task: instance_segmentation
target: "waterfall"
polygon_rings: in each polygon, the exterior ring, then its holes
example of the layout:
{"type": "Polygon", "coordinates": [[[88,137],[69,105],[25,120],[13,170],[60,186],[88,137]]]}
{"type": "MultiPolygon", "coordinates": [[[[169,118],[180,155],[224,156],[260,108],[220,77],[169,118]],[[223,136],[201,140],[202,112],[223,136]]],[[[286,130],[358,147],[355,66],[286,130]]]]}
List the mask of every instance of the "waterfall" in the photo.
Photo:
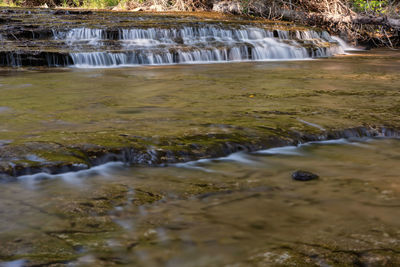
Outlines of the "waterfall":
{"type": "Polygon", "coordinates": [[[360,51],[360,49],[355,48],[348,45],[344,40],[339,37],[335,36],[331,36],[332,39],[338,43],[341,48],[345,51],[360,51]]]}
{"type": "Polygon", "coordinates": [[[267,30],[262,28],[241,26],[232,28],[224,28],[214,25],[204,25],[195,27],[186,26],[181,28],[129,28],[119,29],[116,34],[111,34],[105,29],[74,28],[66,32],[54,32],[54,39],[59,40],[64,39],[66,44],[74,51],[69,54],[75,67],[109,67],[143,65],[184,64],[230,62],[303,59],[325,57],[344,53],[343,44],[324,31],[319,32],[311,30],[299,31],[267,30]]]}
{"type": "MultiPolygon", "coordinates": [[[[44,39],[45,32],[37,35],[41,38],[33,40],[39,48],[28,53],[10,50],[1,52],[0,65],[13,66],[70,66],[82,68],[130,66],[145,65],[186,64],[281,60],[297,60],[326,57],[345,53],[349,48],[344,41],[339,38],[330,36],[326,31],[269,29],[253,25],[223,24],[201,22],[182,25],[178,24],[166,27],[132,27],[134,28],[104,26],[104,28],[77,27],[67,28],[59,27],[50,31],[51,41],[44,39]],[[55,46],[47,51],[41,48],[46,47],[39,42],[47,42],[55,46]]],[[[0,34],[0,42],[4,42],[4,36],[0,34]]]]}

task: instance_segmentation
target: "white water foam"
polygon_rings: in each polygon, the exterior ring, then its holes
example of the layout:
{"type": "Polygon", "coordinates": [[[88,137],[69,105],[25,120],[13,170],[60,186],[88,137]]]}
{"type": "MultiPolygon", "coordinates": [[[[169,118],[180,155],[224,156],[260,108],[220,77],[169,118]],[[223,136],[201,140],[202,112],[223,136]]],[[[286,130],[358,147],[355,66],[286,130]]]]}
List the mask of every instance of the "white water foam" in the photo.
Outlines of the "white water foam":
{"type": "Polygon", "coordinates": [[[342,39],[339,37],[335,36],[331,36],[332,39],[338,42],[341,47],[342,47],[344,51],[363,51],[363,49],[356,48],[349,45],[342,39]]]}
{"type": "MultiPolygon", "coordinates": [[[[300,144],[296,146],[287,146],[271,148],[248,153],[243,151],[234,153],[224,157],[202,159],[193,161],[164,165],[162,166],[172,166],[180,168],[193,169],[211,173],[215,171],[204,166],[212,162],[221,162],[228,161],[237,162],[241,164],[248,164],[255,165],[259,163],[251,158],[251,154],[295,156],[303,156],[304,154],[302,147],[314,145],[347,145],[358,146],[368,148],[369,146],[363,143],[376,140],[376,138],[360,138],[348,139],[342,138],[340,139],[317,141],[313,141],[300,144]]],[[[45,172],[29,175],[19,176],[18,180],[25,182],[28,184],[33,185],[38,181],[50,179],[61,179],[72,184],[80,184],[83,178],[85,178],[98,175],[104,177],[111,177],[115,171],[127,165],[122,162],[110,162],[105,164],[97,166],[87,169],[75,172],[69,172],[61,174],[50,174],[45,172]]]]}
{"type": "MultiPolygon", "coordinates": [[[[70,172],[59,174],[50,174],[45,172],[37,173],[37,174],[18,176],[18,180],[22,181],[28,184],[33,184],[37,181],[52,179],[61,179],[68,183],[75,184],[79,184],[82,178],[90,177],[91,176],[100,175],[103,177],[108,177],[112,174],[115,169],[119,169],[123,167],[125,163],[119,162],[111,162],[96,166],[90,168],[74,172],[70,172]]],[[[87,165],[83,165],[80,167],[85,167],[87,165]]],[[[79,165],[76,166],[79,167],[79,165]]]]}
{"type": "MultiPolygon", "coordinates": [[[[272,155],[295,156],[302,156],[305,154],[302,150],[303,147],[313,145],[344,145],[365,146],[361,143],[372,138],[365,139],[361,138],[352,140],[342,138],[340,139],[329,140],[319,141],[314,141],[300,144],[296,146],[288,146],[278,147],[262,150],[256,151],[249,154],[272,155]]],[[[253,160],[249,159],[248,154],[243,152],[237,152],[225,157],[207,159],[203,159],[198,161],[192,161],[184,163],[173,164],[173,166],[184,168],[196,169],[207,172],[216,172],[213,170],[200,165],[204,165],[204,163],[219,161],[225,161],[229,160],[245,164],[257,164],[257,162],[253,160]]]]}
{"type": "Polygon", "coordinates": [[[300,156],[303,154],[299,151],[298,146],[283,146],[285,147],[269,148],[271,149],[262,150],[254,152],[256,154],[279,155],[289,155],[300,156]]]}
{"type": "Polygon", "coordinates": [[[66,44],[75,52],[69,53],[74,66],[79,68],[132,66],[145,65],[198,64],[232,62],[291,60],[300,60],[331,56],[344,53],[343,46],[326,32],[317,32],[312,30],[304,31],[287,31],[277,30],[271,31],[255,27],[223,28],[213,25],[165,29],[158,28],[136,29],[121,29],[116,33],[111,33],[104,29],[75,28],[65,32],[54,32],[54,39],[65,40],[66,44]],[[113,50],[107,44],[111,37],[113,44],[113,50]],[[97,51],[93,51],[86,46],[92,46],[97,51]],[[120,47],[116,51],[114,47],[120,47]]]}
{"type": "Polygon", "coordinates": [[[321,126],[317,124],[306,121],[302,119],[300,119],[298,118],[297,120],[303,123],[312,127],[317,128],[323,131],[326,131],[326,129],[321,126]]]}

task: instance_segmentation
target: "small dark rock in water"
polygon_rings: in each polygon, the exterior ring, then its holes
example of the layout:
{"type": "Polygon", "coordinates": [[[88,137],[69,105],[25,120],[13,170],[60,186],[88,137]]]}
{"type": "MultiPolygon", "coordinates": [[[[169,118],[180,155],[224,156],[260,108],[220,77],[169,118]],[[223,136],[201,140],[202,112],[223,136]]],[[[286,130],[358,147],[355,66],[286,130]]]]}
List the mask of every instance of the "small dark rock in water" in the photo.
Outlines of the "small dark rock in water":
{"type": "Polygon", "coordinates": [[[294,180],[301,181],[308,181],[316,179],[320,178],[319,177],[319,176],[313,173],[307,171],[297,170],[299,171],[295,171],[292,175],[292,177],[294,180]]]}

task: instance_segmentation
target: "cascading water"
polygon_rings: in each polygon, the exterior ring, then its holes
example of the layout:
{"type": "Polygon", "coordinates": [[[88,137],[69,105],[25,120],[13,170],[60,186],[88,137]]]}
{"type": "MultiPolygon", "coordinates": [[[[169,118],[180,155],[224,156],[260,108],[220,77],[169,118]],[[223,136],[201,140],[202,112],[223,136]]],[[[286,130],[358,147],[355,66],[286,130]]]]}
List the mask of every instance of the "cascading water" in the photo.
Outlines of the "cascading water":
{"type": "Polygon", "coordinates": [[[335,41],[341,46],[344,51],[362,51],[362,49],[356,48],[349,45],[342,39],[336,36],[331,36],[331,38],[335,41]]]}
{"type": "Polygon", "coordinates": [[[107,49],[107,30],[93,29],[73,29],[65,33],[57,33],[55,39],[65,35],[65,41],[72,49],[86,46],[87,51],[74,52],[70,54],[73,64],[77,67],[101,67],[125,65],[179,64],[186,63],[211,63],[220,62],[243,61],[284,60],[331,56],[337,54],[344,53],[342,48],[327,32],[305,31],[296,31],[293,38],[290,31],[270,31],[260,28],[253,28],[225,29],[212,26],[202,27],[185,27],[181,29],[158,29],[154,28],[144,29],[121,29],[118,33],[118,39],[113,41],[113,45],[118,47],[119,51],[114,51],[107,49]],[[106,51],[89,51],[94,48],[102,48],[106,51]]]}
{"type": "Polygon", "coordinates": [[[112,24],[99,17],[101,13],[93,15],[93,21],[88,21],[86,25],[78,25],[73,22],[66,24],[54,18],[53,24],[61,23],[56,27],[49,28],[48,23],[34,30],[28,24],[25,28],[18,26],[15,33],[4,32],[0,31],[0,41],[4,45],[0,52],[0,65],[7,66],[71,66],[87,68],[92,67],[107,67],[143,65],[184,64],[277,60],[293,60],[326,57],[344,53],[344,49],[348,48],[343,40],[330,36],[327,32],[287,27],[283,27],[250,22],[234,21],[225,22],[194,19],[181,21],[180,17],[174,18],[152,15],[146,15],[133,16],[129,14],[118,16],[120,24],[112,24]]]}

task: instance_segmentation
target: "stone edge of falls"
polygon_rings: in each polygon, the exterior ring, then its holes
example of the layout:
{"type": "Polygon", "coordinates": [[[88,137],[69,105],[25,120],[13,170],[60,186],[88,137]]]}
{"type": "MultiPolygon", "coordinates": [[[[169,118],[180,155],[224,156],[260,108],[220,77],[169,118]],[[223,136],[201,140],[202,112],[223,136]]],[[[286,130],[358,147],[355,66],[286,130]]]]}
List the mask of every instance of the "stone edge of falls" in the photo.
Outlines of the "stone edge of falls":
{"type": "MultiPolygon", "coordinates": [[[[196,169],[208,172],[213,172],[198,165],[212,161],[233,161],[248,164],[254,163],[246,157],[246,153],[270,155],[284,155],[301,156],[299,149],[305,146],[316,145],[329,145],[333,144],[352,145],[358,146],[367,141],[385,138],[389,139],[400,139],[400,130],[397,130],[383,127],[378,129],[373,128],[371,129],[350,128],[342,131],[337,131],[333,133],[334,137],[330,138],[325,134],[314,136],[309,136],[307,142],[298,142],[294,144],[289,144],[284,146],[270,147],[263,149],[252,151],[251,150],[243,151],[243,146],[238,146],[235,151],[221,157],[198,159],[184,162],[152,164],[148,161],[146,165],[158,167],[174,166],[176,167],[196,169]]],[[[57,174],[53,174],[46,172],[42,172],[14,177],[19,181],[24,181],[33,182],[37,180],[61,178],[67,181],[77,182],[80,178],[100,174],[107,177],[111,175],[113,170],[126,168],[132,164],[137,164],[137,162],[107,161],[91,167],[85,166],[79,166],[83,169],[76,171],[68,171],[57,174]]],[[[150,150],[146,153],[155,154],[155,150],[150,150]]],[[[2,177],[0,173],[0,181],[2,177]]]]}

